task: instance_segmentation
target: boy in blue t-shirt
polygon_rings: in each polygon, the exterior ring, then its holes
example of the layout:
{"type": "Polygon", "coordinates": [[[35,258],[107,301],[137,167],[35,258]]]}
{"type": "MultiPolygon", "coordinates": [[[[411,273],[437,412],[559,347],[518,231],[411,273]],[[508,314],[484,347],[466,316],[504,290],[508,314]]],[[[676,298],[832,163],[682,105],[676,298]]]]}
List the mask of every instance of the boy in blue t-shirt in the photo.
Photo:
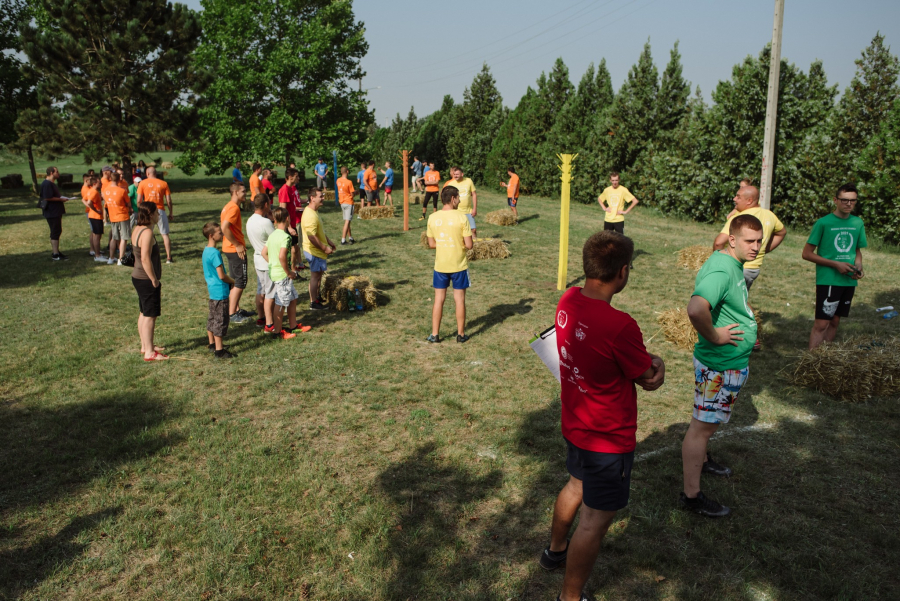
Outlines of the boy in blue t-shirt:
{"type": "Polygon", "coordinates": [[[203,228],[203,235],[207,238],[208,243],[202,254],[202,264],[209,295],[209,312],[207,326],[209,348],[217,358],[227,359],[235,356],[223,347],[223,339],[227,334],[229,322],[229,293],[235,282],[230,276],[225,273],[222,257],[218,245],[222,240],[223,236],[220,224],[208,221],[203,228]]]}
{"type": "Polygon", "coordinates": [[[393,207],[392,196],[391,196],[394,178],[394,173],[391,167],[391,164],[388,160],[385,164],[385,169],[379,171],[384,175],[381,185],[385,190],[385,200],[393,207]]]}
{"type": "Polygon", "coordinates": [[[320,157],[317,163],[314,167],[314,171],[316,174],[316,188],[324,190],[327,189],[326,181],[326,177],[328,173],[328,167],[325,161],[325,159],[320,157]]]}
{"type": "MultiPolygon", "coordinates": [[[[367,166],[365,162],[360,164],[360,169],[357,174],[357,178],[359,189],[360,203],[364,202],[366,197],[365,192],[365,184],[364,180],[365,176],[365,171],[367,166]]],[[[360,219],[359,215],[357,215],[357,219],[360,219]]]]}

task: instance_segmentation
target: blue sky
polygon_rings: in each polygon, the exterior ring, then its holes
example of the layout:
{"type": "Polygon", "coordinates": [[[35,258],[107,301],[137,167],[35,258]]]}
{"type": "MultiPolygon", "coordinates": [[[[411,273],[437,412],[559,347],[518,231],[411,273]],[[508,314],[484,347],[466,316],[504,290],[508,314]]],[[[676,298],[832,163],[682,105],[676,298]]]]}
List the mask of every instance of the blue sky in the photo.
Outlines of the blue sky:
{"type": "MultiPolygon", "coordinates": [[[[411,105],[421,117],[437,109],[446,93],[458,101],[484,61],[490,66],[506,105],[514,108],[527,88],[561,56],[575,85],[589,64],[605,58],[616,89],[621,85],[649,37],[658,69],[663,69],[675,40],[679,40],[685,79],[700,87],[706,99],[719,80],[730,78],[732,67],[750,53],[755,56],[771,38],[774,0],[559,0],[551,2],[532,0],[457,0],[442,3],[405,0],[362,0],[353,3],[357,18],[364,22],[370,49],[362,64],[368,75],[362,80],[380,126],[399,112],[405,116],[411,105]]],[[[786,0],[782,56],[806,70],[812,61],[822,59],[830,83],[840,83],[840,91],[850,82],[855,69],[854,62],[879,29],[895,55],[900,54],[900,0],[786,0]]],[[[199,0],[187,0],[189,6],[199,9],[199,0]]]]}

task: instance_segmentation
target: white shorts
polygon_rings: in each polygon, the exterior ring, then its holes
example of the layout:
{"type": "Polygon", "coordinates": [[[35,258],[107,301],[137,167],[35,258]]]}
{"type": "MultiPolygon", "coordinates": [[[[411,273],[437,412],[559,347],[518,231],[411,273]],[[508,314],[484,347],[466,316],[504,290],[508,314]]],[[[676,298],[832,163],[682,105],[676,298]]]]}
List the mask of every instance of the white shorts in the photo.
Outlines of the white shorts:
{"type": "Polygon", "coordinates": [[[343,220],[348,221],[353,219],[354,208],[354,204],[341,204],[341,208],[342,212],[343,220]]]}
{"type": "Polygon", "coordinates": [[[158,213],[160,214],[158,225],[158,228],[161,235],[169,235],[170,229],[169,225],[169,221],[165,210],[158,209],[158,213]]]}
{"type": "Polygon", "coordinates": [[[293,302],[297,300],[299,296],[294,287],[293,281],[289,278],[284,278],[286,279],[274,283],[274,294],[275,304],[282,307],[288,307],[293,302]]]}
{"type": "Polygon", "coordinates": [[[266,299],[275,299],[275,288],[274,284],[269,277],[269,273],[268,270],[264,270],[256,269],[257,279],[257,295],[264,295],[266,299]]]}

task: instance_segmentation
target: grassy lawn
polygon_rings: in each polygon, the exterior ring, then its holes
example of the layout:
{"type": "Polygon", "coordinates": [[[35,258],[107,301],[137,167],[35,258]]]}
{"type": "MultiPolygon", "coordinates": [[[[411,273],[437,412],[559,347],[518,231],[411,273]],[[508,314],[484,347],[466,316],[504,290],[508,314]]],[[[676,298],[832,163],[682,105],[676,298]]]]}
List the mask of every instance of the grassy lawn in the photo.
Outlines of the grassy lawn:
{"type": "MultiPolygon", "coordinates": [[[[176,169],[168,173],[176,204],[172,238],[176,264],[163,266],[163,310],[156,341],[167,346],[173,361],[146,365],[138,355],[137,301],[128,269],[96,263],[88,256],[88,226],[79,204],[70,206],[61,245],[71,261],[51,263],[46,224],[25,190],[0,195],[0,599],[183,599],[462,600],[555,599],[563,574],[540,571],[536,560],[548,540],[552,502],[566,478],[557,385],[526,344],[532,334],[551,325],[557,300],[558,202],[523,197],[518,227],[490,226],[482,216],[506,204],[499,190],[479,193],[479,234],[508,240],[512,258],[472,263],[468,311],[470,343],[429,345],[432,254],[419,246],[419,206],[411,209],[411,231],[403,233],[402,219],[353,222],[356,246],[337,248],[330,270],[370,275],[389,298],[369,313],[299,313],[314,330],[291,341],[272,342],[252,324],[233,327],[226,341],[238,357],[230,362],[215,361],[206,350],[206,290],[201,268],[202,224],[219,216],[229,177],[185,177],[176,169]]],[[[751,300],[764,315],[763,352],[753,355],[749,383],[712,449],[737,474],[729,480],[704,480],[704,490],[736,510],[730,519],[714,521],[686,514],[674,506],[681,487],[680,442],[690,417],[693,380],[690,355],[657,336],[656,312],[687,304],[695,274],[676,266],[678,248],[713,241],[715,227],[669,218],[640,207],[626,222],[638,249],[631,284],[614,302],[639,320],[650,350],[667,360],[667,383],[656,393],[639,392],[638,444],[630,504],[611,529],[587,591],[602,599],[899,599],[900,411],[896,398],[852,406],[789,384],[781,371],[806,347],[814,303],[814,268],[799,257],[807,232],[794,231],[767,260],[751,300]]],[[[866,250],[866,273],[840,334],[897,335],[900,322],[879,320],[873,308],[900,302],[900,255],[886,250],[866,250]]],[[[599,208],[573,204],[568,280],[580,284],[580,244],[603,223],[599,208]]],[[[329,204],[322,215],[331,239],[340,238],[340,212],[329,204]]],[[[452,302],[447,302],[442,335],[454,333],[452,302]]],[[[85,166],[59,161],[60,169],[80,176],[85,166]]],[[[6,165],[0,173],[28,173],[23,165],[6,165]]],[[[309,301],[302,281],[300,308],[309,301]]]]}

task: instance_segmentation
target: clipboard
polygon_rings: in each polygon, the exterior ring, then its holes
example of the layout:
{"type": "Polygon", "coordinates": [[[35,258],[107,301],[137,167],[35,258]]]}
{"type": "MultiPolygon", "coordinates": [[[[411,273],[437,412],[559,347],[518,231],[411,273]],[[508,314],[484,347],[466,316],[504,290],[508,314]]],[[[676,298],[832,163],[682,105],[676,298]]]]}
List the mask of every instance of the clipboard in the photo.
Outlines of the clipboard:
{"type": "Polygon", "coordinates": [[[557,345],[556,326],[554,325],[536,335],[529,342],[529,346],[532,348],[556,379],[560,383],[560,374],[559,357],[557,345]]]}

